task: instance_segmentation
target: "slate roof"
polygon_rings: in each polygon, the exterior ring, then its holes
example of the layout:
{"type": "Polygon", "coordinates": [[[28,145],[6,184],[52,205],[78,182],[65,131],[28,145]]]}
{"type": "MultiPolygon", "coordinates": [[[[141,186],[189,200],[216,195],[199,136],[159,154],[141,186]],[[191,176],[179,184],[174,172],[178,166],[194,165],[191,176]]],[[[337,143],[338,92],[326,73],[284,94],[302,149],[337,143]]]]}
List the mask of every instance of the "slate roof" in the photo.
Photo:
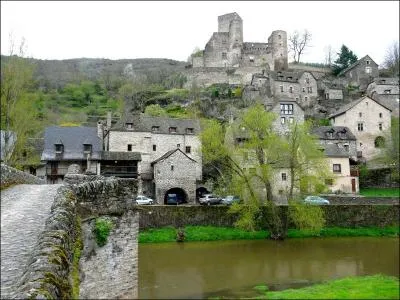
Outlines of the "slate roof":
{"type": "Polygon", "coordinates": [[[356,138],[353,134],[348,127],[342,126],[321,126],[312,129],[312,134],[317,135],[319,139],[332,140],[356,140],[356,138]],[[332,133],[332,138],[329,134],[328,136],[328,131],[332,133]]]}
{"type": "Polygon", "coordinates": [[[349,157],[349,153],[343,148],[341,148],[336,144],[326,144],[328,145],[324,145],[324,152],[326,156],[331,157],[349,157]]]}
{"type": "Polygon", "coordinates": [[[304,73],[309,73],[316,81],[316,79],[312,72],[308,71],[279,71],[277,72],[274,71],[270,72],[271,77],[276,81],[281,81],[298,83],[298,81],[300,78],[304,73]],[[292,79],[289,78],[291,77],[292,79]]]}
{"type": "Polygon", "coordinates": [[[62,160],[86,160],[86,155],[83,151],[83,144],[87,143],[92,145],[92,149],[91,158],[97,160],[101,158],[102,144],[101,140],[97,135],[97,127],[66,127],[52,126],[45,129],[44,138],[44,149],[41,156],[41,161],[62,160]],[[61,142],[64,146],[64,150],[62,154],[55,154],[55,145],[61,142]]]}
{"type": "Polygon", "coordinates": [[[334,113],[328,116],[330,117],[327,118],[332,118],[339,115],[346,113],[347,111],[355,106],[367,98],[368,100],[373,101],[377,103],[383,107],[391,111],[393,111],[392,110],[383,104],[378,101],[371,98],[367,96],[366,96],[359,99],[345,105],[344,105],[334,113]]]}
{"type": "Polygon", "coordinates": [[[376,65],[377,65],[371,58],[369,55],[367,55],[365,56],[354,63],[345,69],[341,71],[338,75],[339,76],[340,76],[346,73],[350,70],[354,68],[358,65],[363,61],[366,59],[368,59],[374,63],[376,65]]]}
{"type": "Polygon", "coordinates": [[[101,154],[101,160],[115,160],[119,161],[124,160],[132,160],[141,161],[141,153],[139,152],[127,152],[107,151],[102,151],[101,154]]]}
{"type": "Polygon", "coordinates": [[[180,152],[189,159],[193,161],[193,162],[197,162],[196,161],[188,156],[182,151],[178,148],[176,148],[176,149],[168,151],[160,157],[152,162],[151,163],[152,166],[157,163],[169,157],[173,154],[178,151],[180,152]]]}
{"type": "Polygon", "coordinates": [[[198,135],[200,132],[200,124],[199,120],[189,119],[180,119],[161,117],[154,117],[143,114],[134,114],[126,117],[122,120],[113,128],[111,128],[111,131],[124,131],[147,132],[152,132],[152,128],[154,126],[159,126],[158,132],[153,132],[154,133],[170,134],[169,129],[171,127],[176,127],[176,134],[186,134],[186,128],[193,128],[193,135],[198,135]],[[126,123],[133,123],[133,129],[129,129],[126,127],[126,123]]]}

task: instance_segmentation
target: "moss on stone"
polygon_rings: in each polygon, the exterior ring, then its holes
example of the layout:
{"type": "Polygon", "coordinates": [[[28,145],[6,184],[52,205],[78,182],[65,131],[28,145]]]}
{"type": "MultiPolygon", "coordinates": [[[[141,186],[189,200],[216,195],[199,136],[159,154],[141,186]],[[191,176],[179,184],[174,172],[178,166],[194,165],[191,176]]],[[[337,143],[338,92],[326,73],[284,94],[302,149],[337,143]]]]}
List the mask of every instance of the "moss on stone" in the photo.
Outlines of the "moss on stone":
{"type": "Polygon", "coordinates": [[[83,248],[82,231],[82,225],[80,217],[78,216],[76,220],[76,237],[73,249],[73,258],[71,274],[72,286],[72,295],[73,299],[77,299],[79,298],[80,288],[80,282],[79,261],[81,256],[81,252],[83,248]]]}
{"type": "Polygon", "coordinates": [[[68,280],[61,278],[57,277],[57,276],[50,272],[45,272],[44,277],[44,278],[40,280],[43,284],[44,283],[50,284],[56,287],[59,293],[58,298],[61,299],[70,299],[72,298],[71,291],[71,286],[68,280]]]}

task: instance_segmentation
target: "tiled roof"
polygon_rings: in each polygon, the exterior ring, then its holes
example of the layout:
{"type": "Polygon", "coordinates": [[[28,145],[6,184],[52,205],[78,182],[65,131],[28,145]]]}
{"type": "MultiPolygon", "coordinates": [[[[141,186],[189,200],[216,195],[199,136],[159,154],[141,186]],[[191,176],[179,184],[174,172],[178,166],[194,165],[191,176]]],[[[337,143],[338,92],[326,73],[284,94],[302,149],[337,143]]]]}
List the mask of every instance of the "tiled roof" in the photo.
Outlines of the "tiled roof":
{"type": "Polygon", "coordinates": [[[200,132],[200,124],[199,120],[189,119],[180,119],[161,117],[154,117],[143,114],[133,114],[132,116],[126,117],[122,120],[113,128],[111,128],[111,131],[125,131],[146,132],[161,133],[166,134],[170,134],[169,127],[176,127],[176,134],[187,134],[186,129],[189,128],[193,128],[193,134],[197,136],[200,132]],[[131,130],[126,127],[126,123],[132,123],[133,127],[131,130]],[[152,131],[153,126],[158,126],[158,131],[156,132],[152,131]]]}
{"type": "Polygon", "coordinates": [[[44,149],[41,158],[42,161],[53,160],[86,160],[87,155],[83,153],[83,144],[91,144],[92,148],[91,159],[100,159],[100,153],[102,150],[102,144],[101,140],[97,135],[97,128],[93,127],[66,127],[52,126],[45,129],[44,140],[44,149]],[[62,155],[55,153],[55,145],[60,143],[64,144],[64,150],[62,155]]]}
{"type": "Polygon", "coordinates": [[[367,96],[366,96],[359,99],[347,104],[343,106],[334,113],[329,116],[328,118],[330,118],[335,117],[344,113],[358,104],[367,98],[368,100],[373,101],[377,103],[387,109],[391,111],[393,111],[385,105],[376,100],[373,99],[367,96]]]}
{"type": "Polygon", "coordinates": [[[348,127],[340,126],[321,126],[312,129],[312,133],[316,135],[321,139],[332,140],[356,140],[356,138],[353,134],[348,127]],[[332,133],[331,135],[328,133],[332,133]]]}
{"type": "Polygon", "coordinates": [[[176,149],[168,151],[163,155],[157,159],[152,162],[151,165],[153,165],[167,158],[173,154],[177,151],[181,152],[181,153],[189,159],[193,161],[193,162],[197,162],[196,161],[188,156],[182,151],[178,148],[176,148],[176,149]]]}

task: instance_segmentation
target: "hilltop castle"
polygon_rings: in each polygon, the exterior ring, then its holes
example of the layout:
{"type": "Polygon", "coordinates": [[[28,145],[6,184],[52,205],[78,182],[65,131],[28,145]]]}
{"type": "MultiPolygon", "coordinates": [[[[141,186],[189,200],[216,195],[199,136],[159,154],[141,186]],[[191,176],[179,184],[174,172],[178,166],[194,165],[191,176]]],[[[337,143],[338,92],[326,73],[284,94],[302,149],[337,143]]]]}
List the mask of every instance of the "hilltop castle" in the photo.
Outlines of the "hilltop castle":
{"type": "Polygon", "coordinates": [[[207,67],[262,67],[263,69],[279,71],[282,70],[287,70],[288,66],[287,35],[285,31],[279,30],[273,31],[268,39],[268,43],[252,42],[243,42],[243,22],[240,16],[236,12],[218,16],[218,32],[214,32],[210,39],[206,45],[204,50],[192,55],[192,68],[207,67]]]}

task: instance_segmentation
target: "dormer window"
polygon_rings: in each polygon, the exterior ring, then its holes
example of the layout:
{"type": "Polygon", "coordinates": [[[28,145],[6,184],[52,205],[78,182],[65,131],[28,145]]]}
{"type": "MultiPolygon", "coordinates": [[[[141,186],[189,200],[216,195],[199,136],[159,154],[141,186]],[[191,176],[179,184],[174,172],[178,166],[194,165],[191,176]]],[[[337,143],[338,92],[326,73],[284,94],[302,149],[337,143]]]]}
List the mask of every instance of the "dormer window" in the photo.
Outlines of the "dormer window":
{"type": "Polygon", "coordinates": [[[170,127],[169,129],[169,133],[176,133],[177,128],[175,127],[170,127]]]}
{"type": "Polygon", "coordinates": [[[90,144],[85,144],[84,143],[83,148],[84,153],[91,153],[92,151],[92,145],[90,144]]]}
{"type": "Polygon", "coordinates": [[[126,124],[126,128],[129,129],[133,129],[133,123],[129,123],[131,122],[127,123],[126,124]]]}
{"type": "Polygon", "coordinates": [[[389,88],[388,90],[384,90],[384,94],[391,94],[391,90],[389,88]]]}
{"type": "Polygon", "coordinates": [[[194,129],[192,128],[186,128],[186,134],[193,134],[194,133],[194,129]]]}
{"type": "Polygon", "coordinates": [[[151,128],[152,132],[158,132],[159,130],[159,126],[152,126],[152,130],[151,128]]]}
{"type": "Polygon", "coordinates": [[[63,144],[55,144],[55,153],[63,153],[64,148],[63,144]]]}

